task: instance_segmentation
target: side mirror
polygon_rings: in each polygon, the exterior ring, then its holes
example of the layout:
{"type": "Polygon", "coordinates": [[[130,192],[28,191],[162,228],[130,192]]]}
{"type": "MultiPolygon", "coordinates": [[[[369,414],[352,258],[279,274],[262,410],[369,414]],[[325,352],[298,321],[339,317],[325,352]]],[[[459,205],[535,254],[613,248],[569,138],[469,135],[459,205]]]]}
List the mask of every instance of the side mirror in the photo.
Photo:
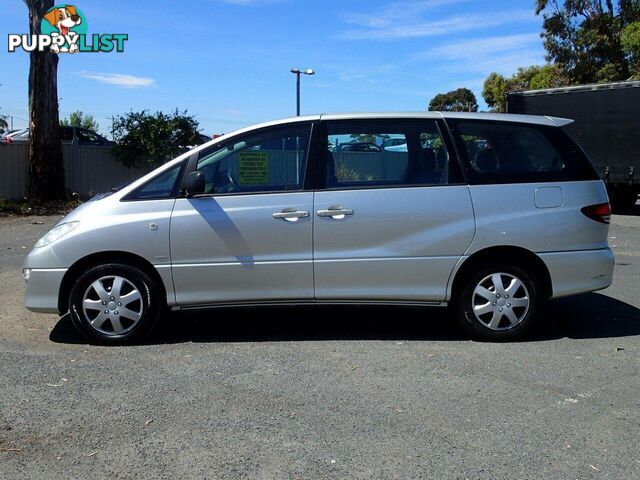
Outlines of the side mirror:
{"type": "Polygon", "coordinates": [[[205,177],[203,173],[198,171],[194,171],[187,174],[183,183],[184,187],[184,191],[187,197],[192,197],[196,195],[203,194],[205,193],[205,177]]]}

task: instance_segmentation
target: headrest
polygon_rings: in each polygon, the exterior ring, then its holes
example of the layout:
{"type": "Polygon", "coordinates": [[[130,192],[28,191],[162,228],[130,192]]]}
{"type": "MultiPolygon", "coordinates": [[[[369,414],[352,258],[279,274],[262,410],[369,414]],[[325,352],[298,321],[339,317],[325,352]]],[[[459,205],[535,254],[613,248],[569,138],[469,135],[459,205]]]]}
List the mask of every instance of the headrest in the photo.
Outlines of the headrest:
{"type": "Polygon", "coordinates": [[[478,151],[475,157],[475,164],[479,171],[484,172],[492,172],[496,171],[497,167],[497,157],[494,150],[489,148],[485,148],[479,151],[478,151]]]}
{"type": "Polygon", "coordinates": [[[417,167],[422,170],[431,171],[435,171],[436,161],[435,153],[432,149],[429,148],[422,150],[418,163],[417,167]]]}

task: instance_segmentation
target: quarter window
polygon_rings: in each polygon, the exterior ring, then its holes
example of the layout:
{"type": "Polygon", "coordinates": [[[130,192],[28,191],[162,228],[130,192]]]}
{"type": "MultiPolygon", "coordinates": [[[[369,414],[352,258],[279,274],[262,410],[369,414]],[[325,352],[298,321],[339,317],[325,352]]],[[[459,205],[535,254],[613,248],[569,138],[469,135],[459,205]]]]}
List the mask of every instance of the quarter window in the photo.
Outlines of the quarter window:
{"type": "Polygon", "coordinates": [[[301,190],[310,136],[310,125],[279,128],[251,134],[205,152],[200,156],[196,168],[205,174],[206,194],[223,193],[236,193],[291,190],[301,190]]]}
{"type": "Polygon", "coordinates": [[[327,175],[326,186],[330,188],[413,185],[435,185],[449,183],[449,158],[447,149],[436,122],[427,120],[416,122],[401,122],[357,121],[329,123],[327,134],[327,149],[326,153],[327,175]]]}
{"type": "Polygon", "coordinates": [[[158,175],[139,188],[131,195],[130,199],[140,200],[151,199],[162,199],[175,197],[176,191],[176,185],[183,163],[180,164],[173,167],[158,175]]]}
{"type": "Polygon", "coordinates": [[[464,163],[471,183],[508,183],[569,180],[598,179],[597,174],[590,162],[577,145],[560,129],[556,127],[508,123],[504,122],[468,121],[454,121],[449,121],[462,153],[464,163]]]}

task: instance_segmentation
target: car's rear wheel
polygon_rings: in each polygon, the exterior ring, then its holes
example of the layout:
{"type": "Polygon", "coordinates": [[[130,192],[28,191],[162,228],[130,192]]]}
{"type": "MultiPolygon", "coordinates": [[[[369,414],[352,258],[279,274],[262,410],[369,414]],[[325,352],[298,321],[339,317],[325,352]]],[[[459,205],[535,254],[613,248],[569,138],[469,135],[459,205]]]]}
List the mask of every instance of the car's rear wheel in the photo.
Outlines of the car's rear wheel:
{"type": "Polygon", "coordinates": [[[69,310],[73,324],[80,332],[96,342],[110,344],[130,343],[147,335],[157,322],[162,312],[162,301],[159,290],[150,276],[140,269],[131,266],[119,264],[109,264],[91,268],[77,279],[71,291],[69,310]]]}
{"type": "Polygon", "coordinates": [[[452,304],[454,314],[464,329],[477,339],[497,341],[502,340],[514,340],[522,337],[533,326],[540,301],[539,288],[536,278],[526,270],[517,266],[497,265],[477,268],[463,279],[452,304]]]}

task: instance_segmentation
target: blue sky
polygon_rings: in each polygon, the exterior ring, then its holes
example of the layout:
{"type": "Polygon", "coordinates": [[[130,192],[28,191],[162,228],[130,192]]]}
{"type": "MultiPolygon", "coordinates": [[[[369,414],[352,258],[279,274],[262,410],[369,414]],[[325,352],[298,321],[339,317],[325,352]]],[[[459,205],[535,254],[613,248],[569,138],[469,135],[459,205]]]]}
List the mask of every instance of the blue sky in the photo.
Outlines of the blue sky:
{"type": "MultiPolygon", "coordinates": [[[[124,53],[86,53],[60,56],[58,78],[61,118],[78,109],[95,116],[104,134],[110,129],[108,117],[132,110],[161,110],[186,109],[197,117],[205,134],[225,132],[258,122],[295,114],[295,77],[288,70],[293,66],[316,69],[316,76],[302,78],[302,113],[355,111],[424,110],[434,94],[465,86],[472,89],[481,101],[482,81],[493,71],[511,75],[518,66],[544,63],[544,52],[540,38],[541,18],[534,16],[534,0],[409,0],[405,1],[365,0],[245,0],[119,1],[80,0],[72,2],[86,14],[89,33],[129,33],[124,53]]],[[[28,53],[7,53],[7,33],[28,33],[28,16],[23,1],[2,0],[4,17],[0,31],[0,114],[13,114],[16,127],[26,126],[27,104],[28,53]]]]}

